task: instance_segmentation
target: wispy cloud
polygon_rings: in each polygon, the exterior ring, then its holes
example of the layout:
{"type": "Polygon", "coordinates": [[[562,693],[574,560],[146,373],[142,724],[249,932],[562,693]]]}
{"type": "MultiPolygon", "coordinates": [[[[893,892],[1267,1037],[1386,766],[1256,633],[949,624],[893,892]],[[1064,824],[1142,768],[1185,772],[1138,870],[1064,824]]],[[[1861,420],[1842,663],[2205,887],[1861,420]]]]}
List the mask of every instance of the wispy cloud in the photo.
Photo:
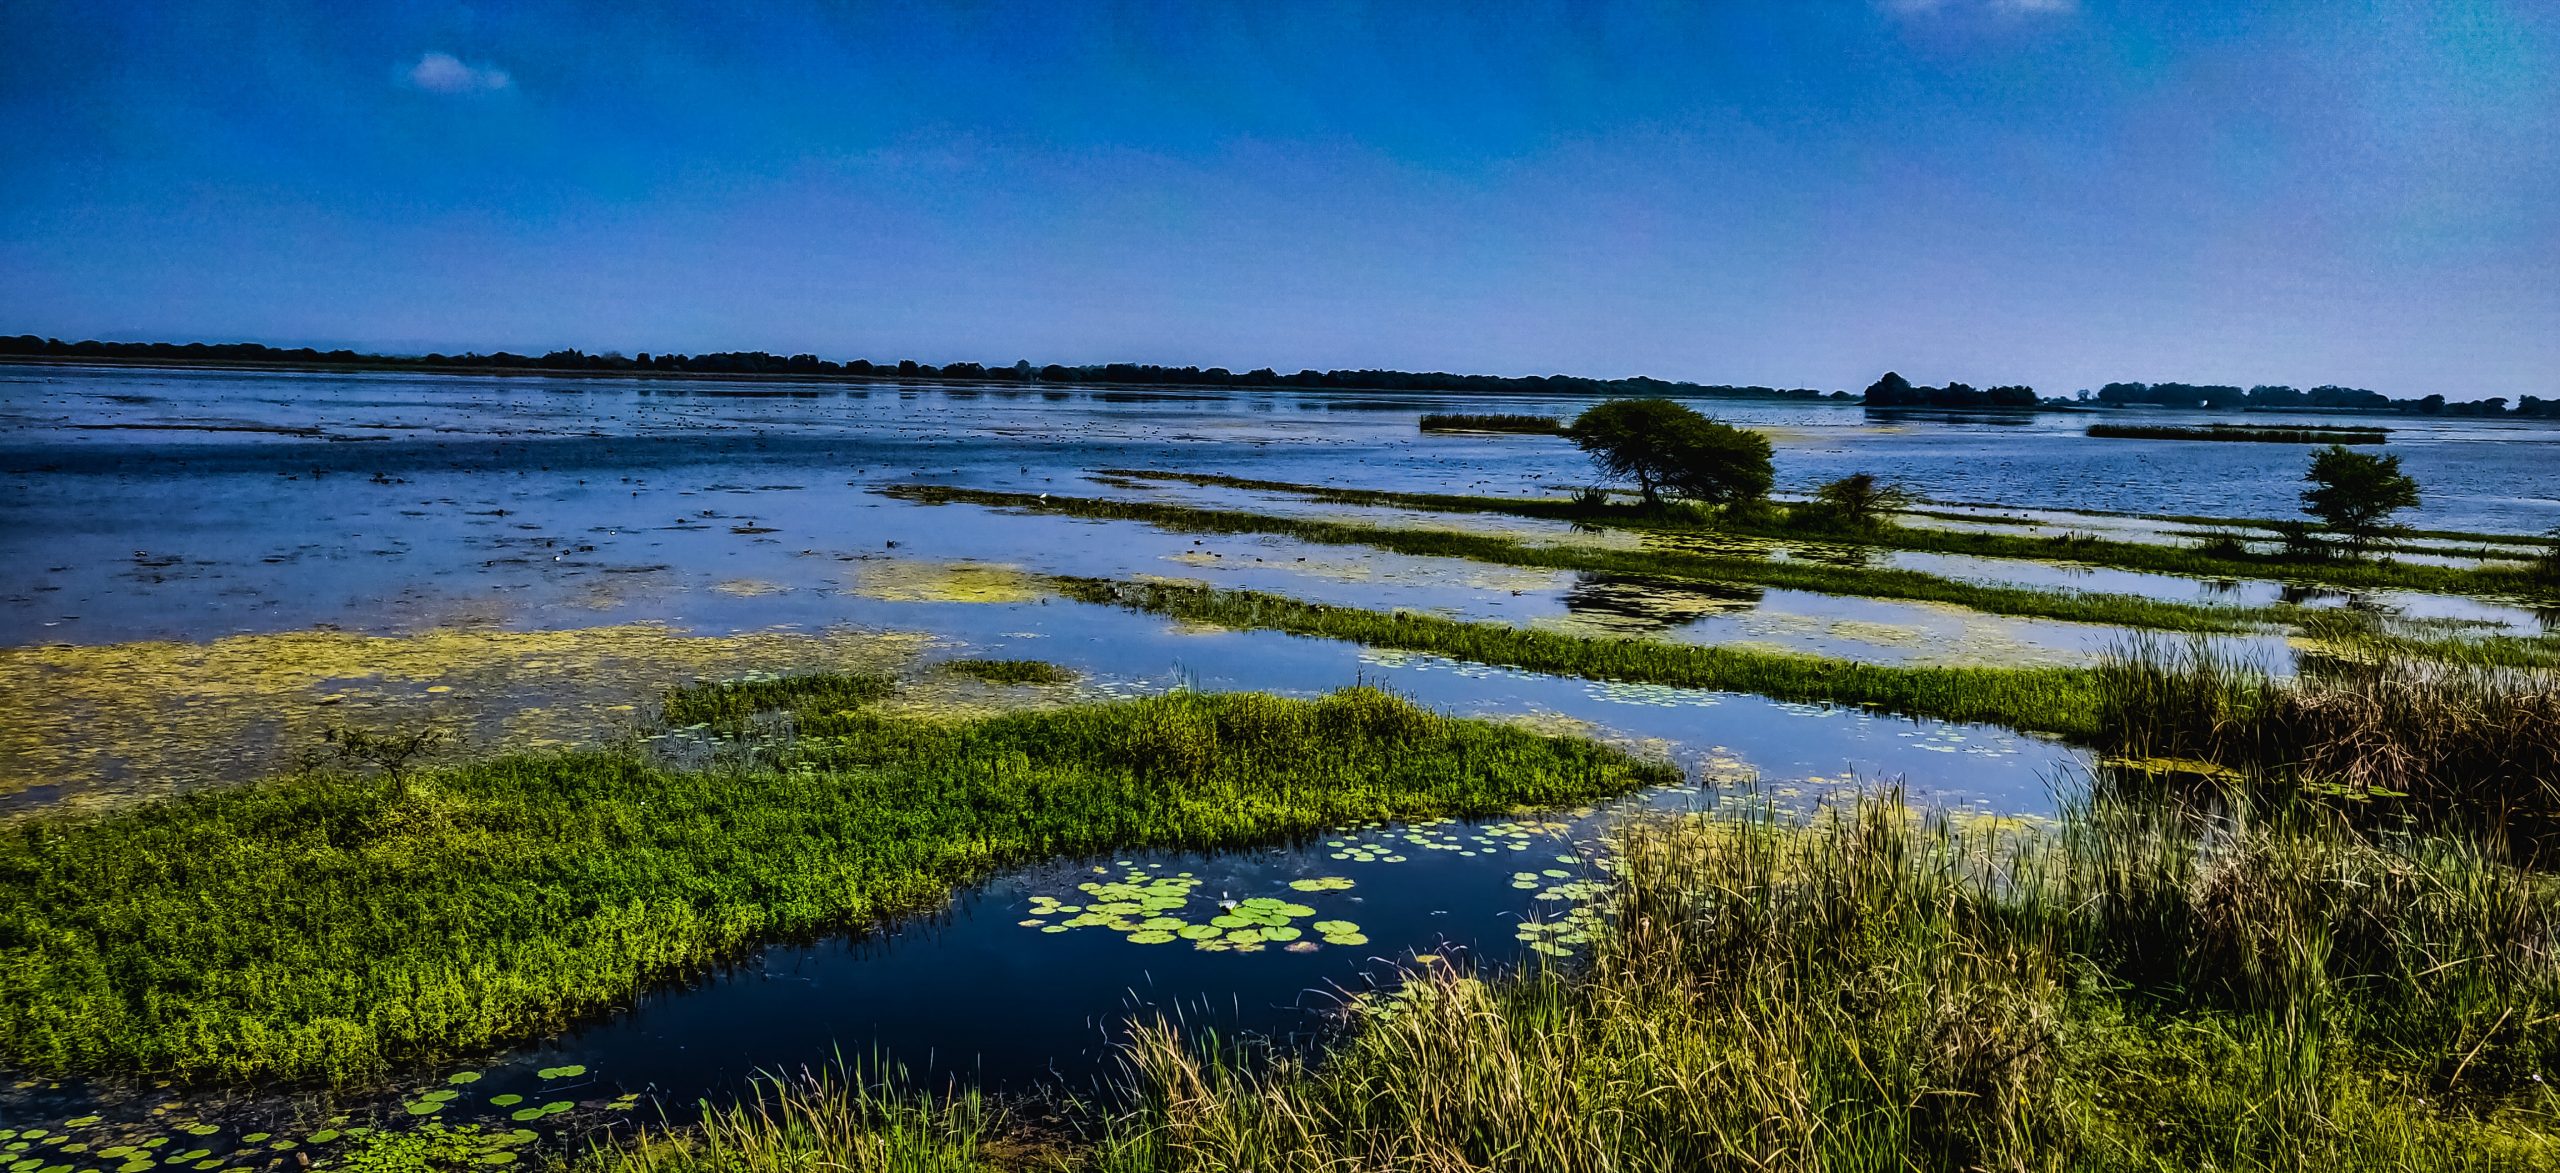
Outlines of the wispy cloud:
{"type": "Polygon", "coordinates": [[[425,53],[403,75],[407,84],[416,89],[436,94],[461,95],[497,92],[510,88],[513,81],[507,72],[493,65],[471,65],[448,53],[431,51],[425,53]]]}
{"type": "Polygon", "coordinates": [[[2056,14],[2077,10],[2077,0],[1877,0],[1878,6],[1887,12],[1899,16],[1916,18],[1966,11],[1983,11],[2005,14],[2056,14]]]}

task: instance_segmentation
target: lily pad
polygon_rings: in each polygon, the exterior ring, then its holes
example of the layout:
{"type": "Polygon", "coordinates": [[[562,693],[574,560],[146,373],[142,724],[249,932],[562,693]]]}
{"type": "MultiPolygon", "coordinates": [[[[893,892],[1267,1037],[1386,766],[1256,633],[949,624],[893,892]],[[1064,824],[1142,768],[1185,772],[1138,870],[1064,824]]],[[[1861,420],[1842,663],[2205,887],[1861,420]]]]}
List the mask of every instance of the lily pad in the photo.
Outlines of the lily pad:
{"type": "Polygon", "coordinates": [[[461,1071],[448,1076],[446,1082],[456,1085],[464,1085],[479,1081],[483,1078],[483,1073],[476,1071],[461,1071]]]}
{"type": "MultiPolygon", "coordinates": [[[[489,1101],[492,1105],[500,1107],[510,1107],[523,1101],[524,1097],[514,1093],[505,1093],[490,1097],[489,1101]]],[[[315,1136],[315,1141],[319,1138],[315,1136]]]]}
{"type": "Polygon", "coordinates": [[[1167,943],[1178,939],[1172,931],[1143,929],[1129,934],[1126,939],[1132,943],[1145,945],[1167,943]]]}
{"type": "Polygon", "coordinates": [[[584,1065],[572,1064],[540,1069],[537,1073],[539,1077],[546,1080],[578,1077],[586,1074],[588,1069],[584,1065]]]}

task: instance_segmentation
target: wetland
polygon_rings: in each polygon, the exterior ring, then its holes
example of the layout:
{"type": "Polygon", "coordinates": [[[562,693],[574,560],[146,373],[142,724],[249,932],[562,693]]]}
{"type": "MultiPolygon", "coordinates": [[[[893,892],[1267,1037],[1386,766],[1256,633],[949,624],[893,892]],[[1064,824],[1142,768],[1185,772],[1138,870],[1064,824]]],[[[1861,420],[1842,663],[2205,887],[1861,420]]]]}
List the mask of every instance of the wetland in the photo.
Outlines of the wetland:
{"type": "Polygon", "coordinates": [[[2396,419],[2387,446],[2426,489],[2410,530],[2353,559],[2287,548],[2303,452],[2293,445],[2085,436],[2083,420],[1888,417],[1819,403],[1701,403],[1773,444],[1777,503],[1759,512],[1636,505],[1551,430],[1590,401],[1529,396],[302,374],[0,365],[0,1122],[13,1173],[557,1164],[694,1170],[865,1163],[935,1168],[1705,1167],[1747,1150],[1799,1169],[1926,1149],[1949,1168],[2076,1153],[2064,1167],[2182,1167],[2318,1151],[2352,1167],[2539,1168],[2560,1160],[2555,890],[2536,861],[2560,814],[2552,745],[2560,431],[2528,420],[2396,419]],[[1864,471],[1913,497],[1880,524],[1816,519],[1815,490],[1864,471]]]}

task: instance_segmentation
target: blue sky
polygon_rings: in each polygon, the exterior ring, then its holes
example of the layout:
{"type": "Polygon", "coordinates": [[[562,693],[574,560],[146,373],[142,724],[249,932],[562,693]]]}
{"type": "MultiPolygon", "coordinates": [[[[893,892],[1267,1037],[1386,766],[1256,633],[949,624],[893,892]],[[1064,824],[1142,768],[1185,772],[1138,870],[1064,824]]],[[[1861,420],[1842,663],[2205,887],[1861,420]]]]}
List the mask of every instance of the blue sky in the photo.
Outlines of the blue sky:
{"type": "Polygon", "coordinates": [[[1857,388],[1890,366],[1920,381],[2030,382],[2051,393],[2122,379],[2355,384],[2406,395],[2560,395],[2560,6],[2547,3],[2109,3],[2093,0],[1678,4],[400,4],[13,3],[0,20],[0,332],[428,349],[769,349],[849,357],[1560,372],[1857,388]]]}

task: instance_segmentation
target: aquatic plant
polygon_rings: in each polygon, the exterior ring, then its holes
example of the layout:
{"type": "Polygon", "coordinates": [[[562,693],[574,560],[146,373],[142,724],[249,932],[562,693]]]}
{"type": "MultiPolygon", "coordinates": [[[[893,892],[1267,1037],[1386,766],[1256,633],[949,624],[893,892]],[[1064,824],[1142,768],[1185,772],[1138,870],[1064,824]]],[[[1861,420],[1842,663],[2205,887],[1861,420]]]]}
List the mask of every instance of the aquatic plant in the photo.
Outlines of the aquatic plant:
{"type": "Polygon", "coordinates": [[[679,770],[621,750],[520,755],[417,771],[404,801],[366,780],[320,772],[85,815],[39,815],[0,829],[0,1061],[29,1072],[357,1081],[398,1060],[431,1060],[557,1029],[647,986],[789,936],[860,929],[944,901],[951,889],[1009,864],[1123,848],[1200,849],[1257,842],[1349,823],[1500,812],[1522,804],[1568,803],[1678,779],[1678,770],[1584,741],[1437,715],[1370,688],[1309,700],[1188,693],[963,721],[899,719],[842,703],[874,692],[862,677],[822,677],[805,685],[709,686],[670,698],[677,713],[721,717],[782,703],[798,735],[788,747],[709,770],[679,770]]]}
{"type": "Polygon", "coordinates": [[[1051,685],[1071,683],[1078,677],[1074,671],[1045,661],[1017,659],[960,659],[943,662],[940,667],[944,670],[994,684],[1010,684],[1051,685]]]}
{"type": "Polygon", "coordinates": [[[794,710],[825,712],[857,708],[886,697],[895,690],[895,679],[879,673],[813,673],[770,678],[703,683],[671,690],[663,697],[662,712],[665,723],[679,727],[702,725],[732,734],[743,730],[750,719],[760,713],[794,710]]]}
{"type": "Polygon", "coordinates": [[[1562,428],[1557,417],[1522,414],[1499,414],[1430,413],[1420,416],[1419,429],[1425,432],[1486,432],[1540,434],[1555,434],[1562,428]]]}
{"type": "Polygon", "coordinates": [[[1779,699],[1851,705],[1891,712],[2082,736],[2095,733],[2096,695],[2087,669],[2059,668],[1903,667],[1725,645],[1692,645],[1650,640],[1582,636],[1404,611],[1391,612],[1311,603],[1266,593],[1177,584],[1060,577],[1052,582],[1067,597],[1241,629],[1266,629],[1591,679],[1758,693],[1779,699]]]}

